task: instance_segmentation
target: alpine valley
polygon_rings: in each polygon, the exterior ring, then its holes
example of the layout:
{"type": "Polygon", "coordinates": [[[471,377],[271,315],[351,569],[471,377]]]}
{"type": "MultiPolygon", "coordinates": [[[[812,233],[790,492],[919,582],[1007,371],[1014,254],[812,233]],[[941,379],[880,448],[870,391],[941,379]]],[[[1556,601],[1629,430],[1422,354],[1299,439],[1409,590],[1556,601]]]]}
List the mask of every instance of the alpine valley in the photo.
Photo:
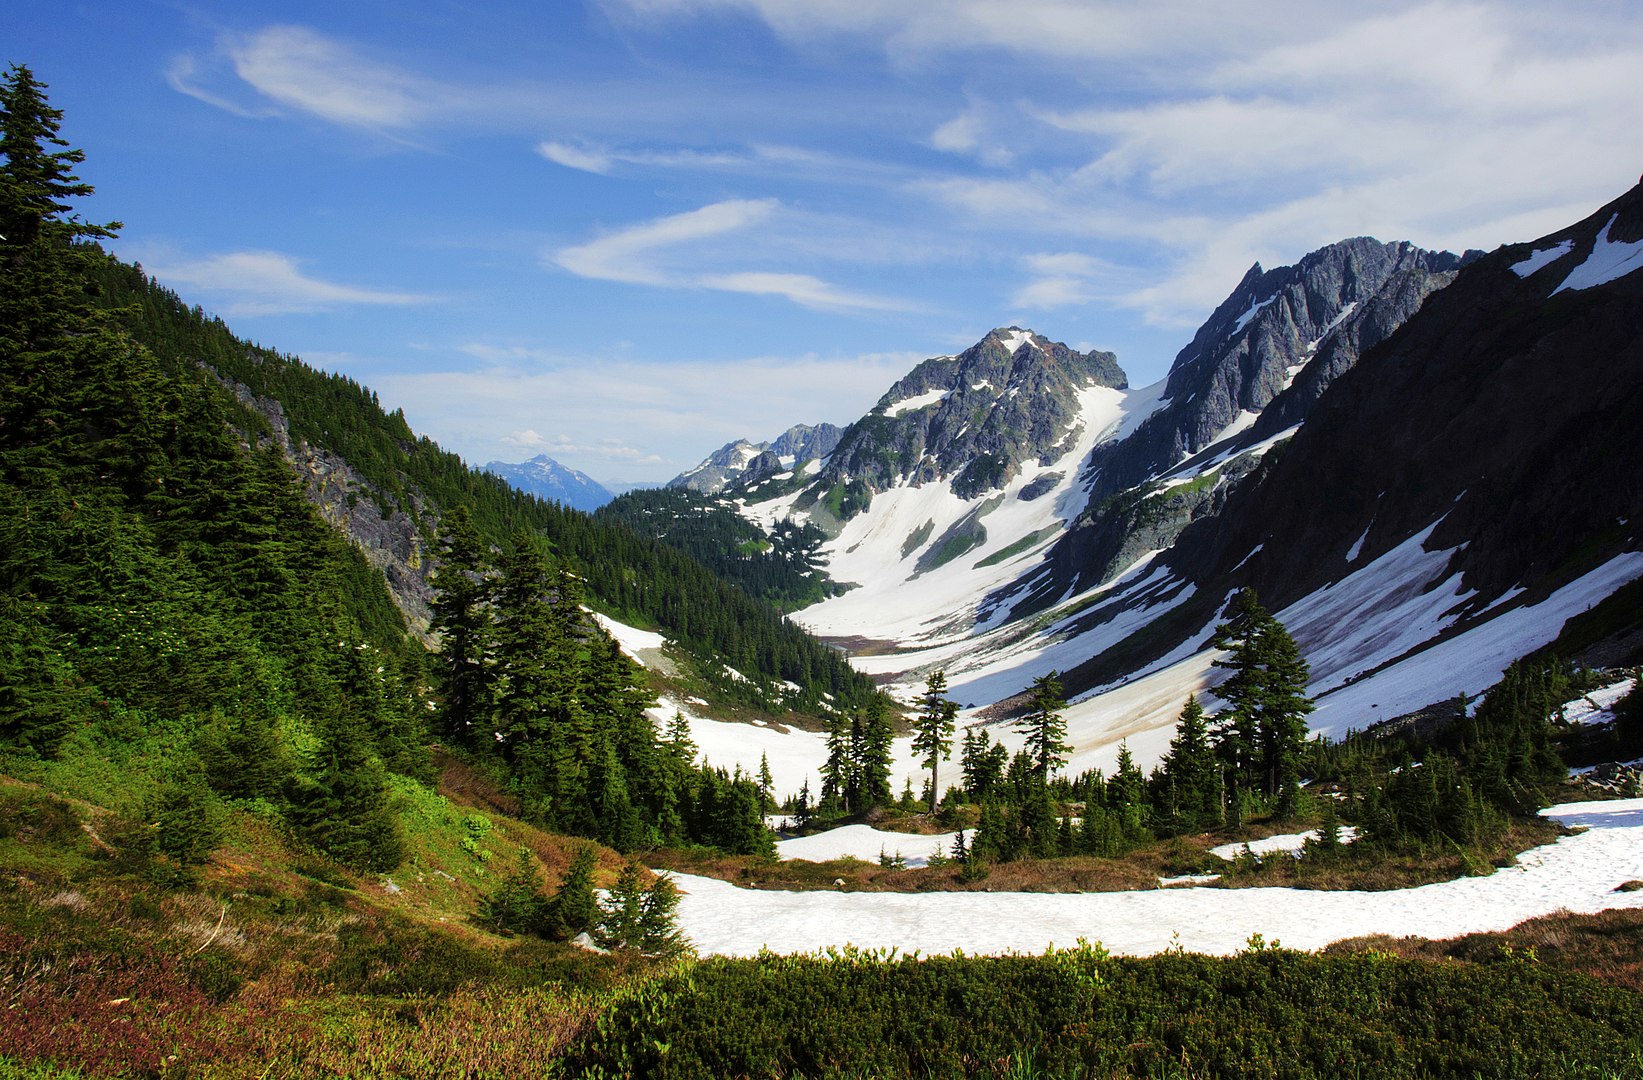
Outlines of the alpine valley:
{"type": "MultiPolygon", "coordinates": [[[[1120,358],[1013,325],[913,367],[846,428],[806,417],[773,438],[732,442],[666,486],[616,495],[548,458],[477,468],[437,445],[361,383],[251,341],[105,246],[124,226],[80,218],[82,162],[32,69],[13,63],[0,90],[0,1080],[183,1076],[990,1077],[1635,1076],[1643,1064],[1643,319],[1643,184],[1560,231],[1485,253],[1349,238],[1275,270],[1253,265],[1152,386],[1132,387],[1120,358]]],[[[605,237],[604,257],[777,211],[772,199],[605,237]]],[[[776,286],[839,302],[818,279],[747,273],[727,283],[761,295],[776,286]]]]}
{"type": "Polygon", "coordinates": [[[937,669],[976,722],[1006,729],[1035,677],[1054,668],[1072,697],[1067,712],[1072,771],[1113,768],[1122,745],[1145,765],[1163,756],[1189,694],[1216,708],[1213,631],[1235,593],[1251,587],[1292,632],[1311,668],[1312,728],[1335,738],[1485,691],[1510,663],[1555,641],[1600,666],[1636,664],[1643,641],[1636,580],[1643,574],[1643,447],[1633,433],[1643,364],[1643,189],[1635,189],[1563,231],[1527,243],[1459,256],[1356,237],[1313,252],[1292,267],[1252,268],[1180,352],[1162,383],[1132,389],[1113,354],[1080,354],[1027,329],[999,328],[959,355],[930,358],[896,383],[825,458],[729,478],[718,495],[762,527],[804,522],[827,531],[819,562],[842,593],[793,613],[794,621],[853,653],[853,663],[910,702],[937,669]]]}

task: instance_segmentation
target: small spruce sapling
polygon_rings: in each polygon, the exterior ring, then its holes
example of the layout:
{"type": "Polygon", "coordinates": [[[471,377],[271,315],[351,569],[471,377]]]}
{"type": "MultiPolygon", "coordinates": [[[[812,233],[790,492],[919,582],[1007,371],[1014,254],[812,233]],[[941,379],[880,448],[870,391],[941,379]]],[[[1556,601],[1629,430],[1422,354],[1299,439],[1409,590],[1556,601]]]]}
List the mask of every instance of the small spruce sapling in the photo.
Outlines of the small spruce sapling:
{"type": "Polygon", "coordinates": [[[554,896],[548,903],[546,914],[546,924],[549,935],[557,939],[565,940],[593,930],[602,915],[593,887],[593,876],[596,864],[596,854],[593,845],[585,845],[580,848],[554,896]]]}

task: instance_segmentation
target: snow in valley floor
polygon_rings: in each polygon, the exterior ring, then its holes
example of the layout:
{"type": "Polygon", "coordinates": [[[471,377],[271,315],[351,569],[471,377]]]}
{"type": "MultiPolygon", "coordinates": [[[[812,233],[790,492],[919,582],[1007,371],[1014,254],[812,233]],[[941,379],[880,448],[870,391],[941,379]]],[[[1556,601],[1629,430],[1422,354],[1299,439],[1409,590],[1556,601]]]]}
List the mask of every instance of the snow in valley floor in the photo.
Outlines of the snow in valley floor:
{"type": "MultiPolygon", "coordinates": [[[[1147,955],[1178,946],[1192,952],[1228,954],[1241,950],[1253,933],[1291,948],[1316,949],[1341,939],[1370,934],[1448,938],[1467,933],[1504,930],[1526,919],[1565,910],[1574,912],[1643,907],[1643,891],[1619,892],[1620,884],[1643,879],[1643,799],[1563,804],[1542,813],[1584,831],[1522,854],[1517,865],[1489,875],[1388,892],[1316,891],[1282,888],[1174,888],[1129,892],[1066,894],[966,892],[913,894],[745,890],[715,879],[673,875],[683,894],[679,908],[680,926],[701,954],[752,955],[765,948],[781,953],[809,952],[842,945],[940,955],[959,948],[970,954],[1036,953],[1051,945],[1071,946],[1080,938],[1099,942],[1114,954],[1147,955]]],[[[878,838],[865,837],[874,850],[862,857],[876,858],[878,838]]],[[[815,841],[822,851],[846,846],[815,841]]]]}

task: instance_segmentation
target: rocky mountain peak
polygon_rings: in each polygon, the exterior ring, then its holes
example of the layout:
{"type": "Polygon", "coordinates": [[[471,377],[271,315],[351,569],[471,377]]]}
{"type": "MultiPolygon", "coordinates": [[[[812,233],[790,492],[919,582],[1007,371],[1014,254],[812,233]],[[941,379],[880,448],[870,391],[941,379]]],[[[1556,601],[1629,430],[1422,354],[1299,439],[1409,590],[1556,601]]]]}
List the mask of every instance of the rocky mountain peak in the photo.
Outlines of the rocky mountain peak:
{"type": "Polygon", "coordinates": [[[576,509],[591,512],[614,498],[612,493],[584,473],[566,466],[544,453],[518,464],[495,461],[483,465],[483,471],[499,477],[517,490],[576,509]]]}
{"type": "Polygon", "coordinates": [[[1054,461],[1075,441],[1080,430],[1079,392],[1093,387],[1126,388],[1127,378],[1111,352],[1081,352],[1020,327],[996,328],[960,354],[928,358],[895,383],[868,414],[846,431],[822,479],[822,483],[857,482],[879,491],[898,483],[952,482],[954,492],[965,498],[1005,485],[1027,460],[1054,461]]]}
{"type": "Polygon", "coordinates": [[[792,469],[807,462],[824,458],[833,452],[843,432],[830,422],[814,425],[799,424],[792,426],[773,441],[754,443],[746,439],[738,439],[723,446],[694,468],[670,480],[666,486],[670,488],[686,488],[707,494],[717,493],[733,486],[752,483],[786,469],[792,469]]]}

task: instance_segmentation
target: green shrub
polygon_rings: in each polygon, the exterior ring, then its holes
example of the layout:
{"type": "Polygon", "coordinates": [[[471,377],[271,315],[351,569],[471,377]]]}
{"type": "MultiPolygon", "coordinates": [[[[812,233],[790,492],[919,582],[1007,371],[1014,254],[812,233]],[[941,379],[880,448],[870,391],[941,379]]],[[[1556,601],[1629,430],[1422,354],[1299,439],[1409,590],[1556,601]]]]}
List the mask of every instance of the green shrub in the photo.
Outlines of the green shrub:
{"type": "Polygon", "coordinates": [[[1603,1075],[1619,1063],[1643,1061],[1643,1002],[1635,995],[1516,956],[1488,965],[1431,964],[1371,954],[1320,956],[1267,947],[1228,958],[1167,954],[1145,959],[1112,959],[1089,947],[1044,956],[901,958],[848,950],[821,956],[714,959],[676,969],[614,1004],[572,1054],[571,1072],[655,1077],[989,1076],[1030,1075],[1270,1077],[1456,1075],[1498,1077],[1603,1075]]]}

